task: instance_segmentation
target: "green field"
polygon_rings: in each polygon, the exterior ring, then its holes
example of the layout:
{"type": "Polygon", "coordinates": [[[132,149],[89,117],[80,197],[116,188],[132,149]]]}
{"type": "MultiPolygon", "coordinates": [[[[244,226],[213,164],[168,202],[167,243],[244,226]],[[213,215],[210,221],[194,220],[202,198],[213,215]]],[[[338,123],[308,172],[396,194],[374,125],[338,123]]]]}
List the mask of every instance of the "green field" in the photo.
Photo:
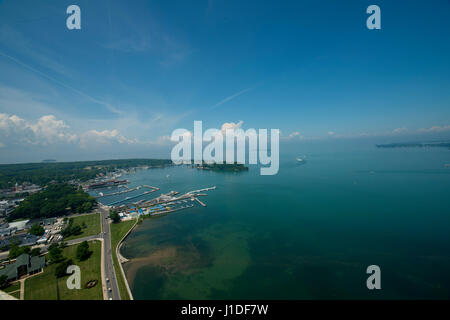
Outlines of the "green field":
{"type": "Polygon", "coordinates": [[[20,282],[16,281],[18,282],[14,282],[16,283],[10,285],[6,288],[5,288],[1,290],[7,293],[10,293],[15,291],[20,290],[20,282]]]}
{"type": "Polygon", "coordinates": [[[59,300],[103,300],[101,277],[101,241],[91,241],[89,244],[92,254],[88,260],[80,262],[76,258],[76,251],[77,245],[67,247],[63,251],[63,256],[73,260],[74,264],[78,265],[81,270],[81,290],[71,290],[67,288],[66,282],[69,277],[60,278],[57,282],[55,275],[56,265],[50,265],[45,268],[43,273],[35,276],[26,280],[25,285],[25,300],[58,300],[58,290],[59,292],[59,300]],[[85,289],[84,286],[90,280],[97,280],[98,282],[94,288],[89,289],[85,289]]]}
{"type": "Polygon", "coordinates": [[[116,254],[116,248],[119,242],[136,222],[134,219],[129,221],[125,221],[115,224],[111,224],[111,245],[113,257],[114,267],[117,277],[120,294],[122,300],[129,300],[130,298],[128,292],[126,288],[125,281],[122,276],[121,271],[118,260],[116,254]]]}
{"type": "Polygon", "coordinates": [[[82,233],[79,235],[74,236],[70,236],[64,239],[65,240],[71,240],[84,237],[100,234],[101,230],[100,229],[100,218],[98,213],[94,213],[96,214],[91,214],[87,215],[77,216],[73,218],[74,220],[73,224],[76,225],[80,225],[80,226],[84,223],[86,224],[87,228],[82,228],[82,233]]]}

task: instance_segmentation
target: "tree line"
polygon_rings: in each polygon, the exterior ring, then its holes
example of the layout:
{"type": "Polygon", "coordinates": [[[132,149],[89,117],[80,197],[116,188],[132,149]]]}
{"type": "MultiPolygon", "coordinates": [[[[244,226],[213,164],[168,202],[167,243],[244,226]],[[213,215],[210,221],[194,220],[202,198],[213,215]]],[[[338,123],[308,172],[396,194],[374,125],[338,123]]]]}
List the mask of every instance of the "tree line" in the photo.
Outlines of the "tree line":
{"type": "Polygon", "coordinates": [[[27,197],[15,210],[8,218],[9,221],[21,218],[45,218],[62,216],[72,213],[82,213],[91,211],[97,200],[81,189],[78,189],[71,185],[67,184],[54,184],[49,186],[40,192],[27,197]]]}
{"type": "Polygon", "coordinates": [[[125,159],[121,160],[84,161],[76,162],[37,163],[19,164],[14,164],[0,165],[0,189],[13,187],[16,183],[21,184],[24,182],[28,182],[43,186],[51,182],[59,183],[74,180],[83,182],[94,178],[101,173],[105,174],[117,169],[126,169],[139,166],[151,166],[155,167],[164,166],[172,164],[171,160],[157,159],[125,159]]]}

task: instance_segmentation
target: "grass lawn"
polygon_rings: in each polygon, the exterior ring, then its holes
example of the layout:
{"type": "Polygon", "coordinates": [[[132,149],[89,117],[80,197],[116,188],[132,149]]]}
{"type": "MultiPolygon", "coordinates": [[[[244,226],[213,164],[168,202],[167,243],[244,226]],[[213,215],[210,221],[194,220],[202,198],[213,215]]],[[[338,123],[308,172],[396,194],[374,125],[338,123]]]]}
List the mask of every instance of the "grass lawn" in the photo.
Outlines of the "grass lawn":
{"type": "Polygon", "coordinates": [[[101,231],[100,226],[100,217],[98,213],[93,214],[85,215],[74,217],[73,220],[74,218],[73,224],[82,226],[83,222],[86,224],[87,228],[82,228],[82,232],[80,235],[72,236],[66,238],[63,240],[70,240],[88,236],[100,234],[101,231]]]}
{"type": "Polygon", "coordinates": [[[19,300],[20,300],[20,291],[15,291],[17,292],[9,293],[9,294],[19,300]]]}
{"type": "Polygon", "coordinates": [[[6,288],[5,288],[1,290],[7,293],[13,292],[19,290],[20,290],[20,282],[15,282],[15,283],[10,285],[6,288]]]}
{"type": "Polygon", "coordinates": [[[101,241],[90,241],[89,246],[92,253],[89,259],[80,262],[76,258],[76,251],[77,245],[67,247],[63,251],[63,256],[73,260],[74,264],[79,266],[81,270],[81,290],[75,289],[71,290],[67,288],[66,282],[68,277],[61,278],[56,281],[55,273],[56,265],[50,265],[45,268],[44,272],[26,280],[25,285],[25,300],[58,300],[58,290],[60,300],[103,300],[101,277],[101,241]],[[98,282],[96,286],[90,289],[85,289],[84,286],[90,280],[97,280],[98,282]]]}
{"type": "Polygon", "coordinates": [[[122,276],[121,270],[119,264],[116,254],[116,247],[119,242],[136,222],[135,220],[131,220],[127,221],[123,221],[119,223],[115,224],[111,224],[111,245],[113,257],[114,267],[118,283],[120,294],[122,300],[129,300],[130,298],[128,292],[126,288],[125,281],[122,276]]]}

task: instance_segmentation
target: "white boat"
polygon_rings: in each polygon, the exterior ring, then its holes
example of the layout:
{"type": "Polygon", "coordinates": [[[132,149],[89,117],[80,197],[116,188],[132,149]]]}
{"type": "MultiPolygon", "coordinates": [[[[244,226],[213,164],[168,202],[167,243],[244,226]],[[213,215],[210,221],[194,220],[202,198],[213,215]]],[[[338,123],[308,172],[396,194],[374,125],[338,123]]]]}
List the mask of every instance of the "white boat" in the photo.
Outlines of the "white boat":
{"type": "Polygon", "coordinates": [[[297,163],[302,165],[305,164],[306,164],[306,160],[304,159],[307,157],[297,157],[296,159],[297,163]]]}

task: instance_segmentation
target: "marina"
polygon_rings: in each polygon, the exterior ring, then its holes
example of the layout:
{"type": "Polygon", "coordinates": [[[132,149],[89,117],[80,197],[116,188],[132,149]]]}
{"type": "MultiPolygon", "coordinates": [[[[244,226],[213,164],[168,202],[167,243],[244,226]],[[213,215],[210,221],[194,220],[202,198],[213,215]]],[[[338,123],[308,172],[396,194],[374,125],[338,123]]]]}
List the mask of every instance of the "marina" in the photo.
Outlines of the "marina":
{"type": "Polygon", "coordinates": [[[124,185],[128,184],[130,182],[127,180],[120,180],[113,179],[109,180],[97,181],[84,187],[84,189],[89,190],[99,189],[103,189],[113,187],[124,185]]]}
{"type": "Polygon", "coordinates": [[[114,197],[125,195],[138,191],[144,188],[149,190],[138,194],[134,194],[117,199],[112,199],[113,201],[106,204],[110,209],[118,212],[121,219],[126,220],[133,219],[142,216],[156,216],[186,209],[192,208],[197,206],[206,207],[206,203],[200,200],[199,197],[204,197],[209,195],[205,192],[215,190],[217,186],[208,187],[190,191],[180,195],[177,191],[171,191],[160,195],[150,200],[144,199],[137,200],[161,189],[158,187],[147,185],[140,185],[130,188],[122,183],[114,180],[92,183],[88,187],[94,197],[103,202],[105,198],[114,197]],[[108,190],[114,188],[123,188],[126,190],[118,190],[107,193],[103,191],[106,187],[108,190]]]}
{"type": "Polygon", "coordinates": [[[149,191],[147,191],[141,194],[139,194],[135,196],[129,197],[124,198],[126,199],[119,200],[109,204],[109,206],[115,206],[117,204],[121,203],[125,201],[130,200],[144,196],[153,192],[155,191],[153,190],[149,191]]]}
{"type": "Polygon", "coordinates": [[[110,193],[105,194],[101,192],[98,193],[100,194],[96,197],[98,198],[102,198],[110,196],[114,196],[131,192],[139,190],[142,188],[146,188],[150,189],[150,192],[143,193],[146,194],[159,190],[159,188],[158,188],[145,185],[143,186],[138,186],[134,188],[128,188],[127,186],[123,186],[127,189],[126,190],[110,193]]]}

